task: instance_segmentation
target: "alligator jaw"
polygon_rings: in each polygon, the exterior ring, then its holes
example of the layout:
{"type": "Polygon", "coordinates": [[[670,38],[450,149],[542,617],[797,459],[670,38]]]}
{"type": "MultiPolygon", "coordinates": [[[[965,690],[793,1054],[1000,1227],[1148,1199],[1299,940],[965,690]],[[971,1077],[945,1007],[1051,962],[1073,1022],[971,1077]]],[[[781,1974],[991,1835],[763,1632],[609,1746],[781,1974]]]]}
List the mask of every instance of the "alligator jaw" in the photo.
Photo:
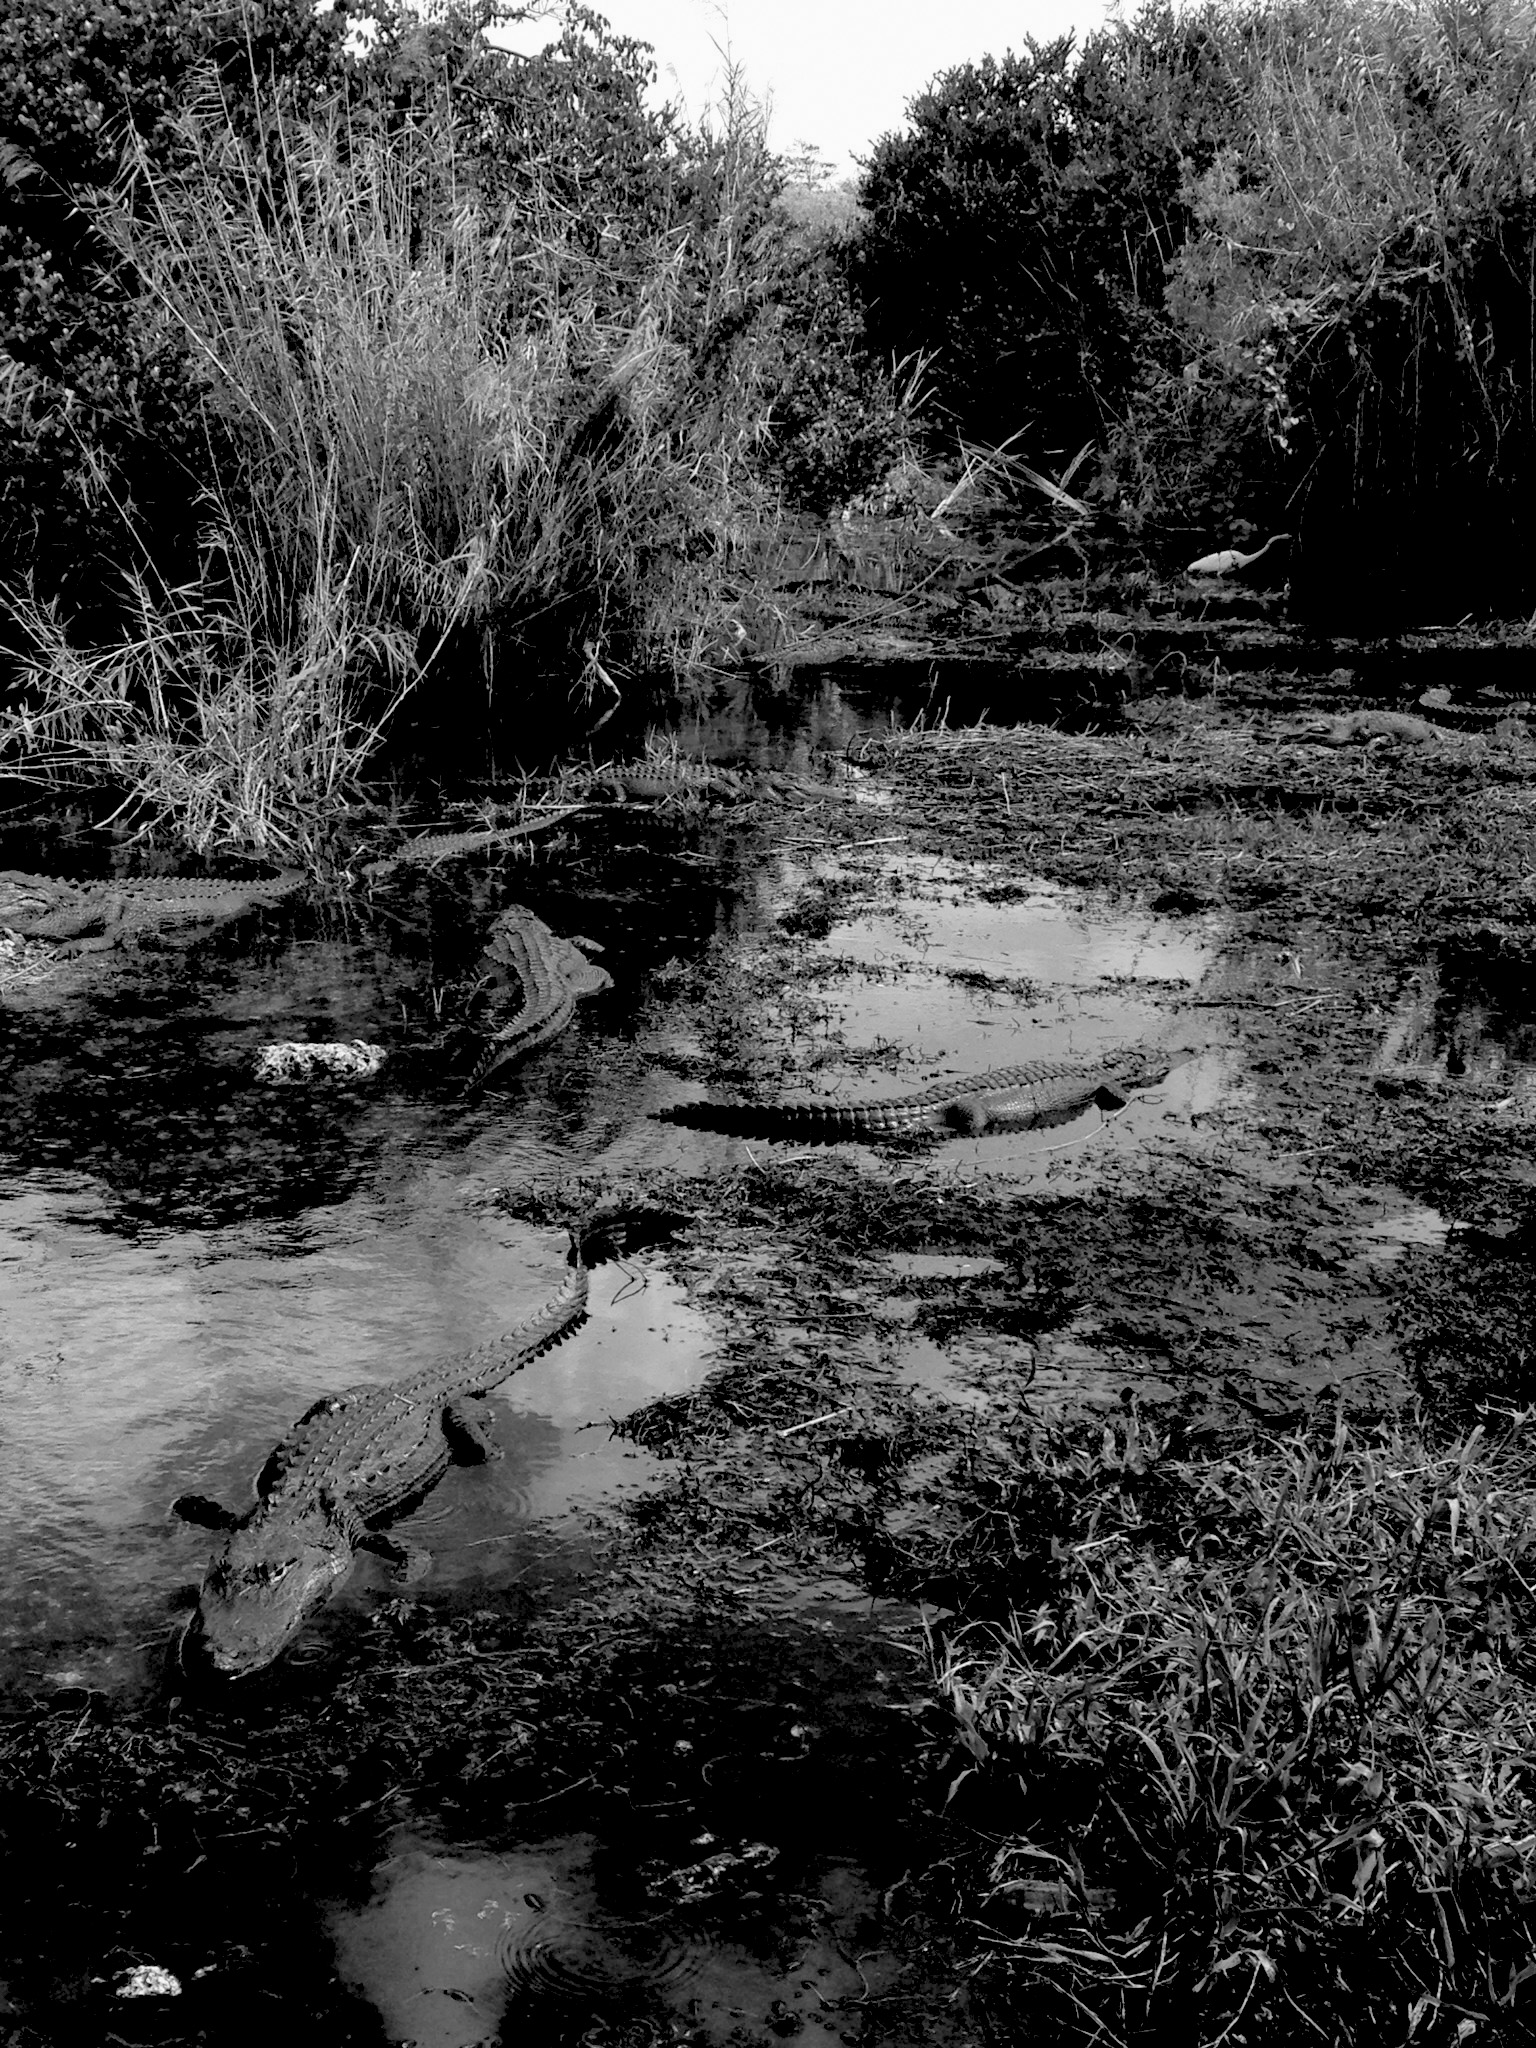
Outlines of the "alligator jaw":
{"type": "Polygon", "coordinates": [[[181,1640],[180,1659],[187,1672],[237,1680],[264,1668],[276,1658],[309,1617],[324,1605],[352,1569],[355,1537],[362,1533],[344,1507],[339,1510],[327,1495],[296,1515],[271,1516],[264,1508],[231,1534],[228,1544],[209,1566],[196,1610],[181,1640]]]}

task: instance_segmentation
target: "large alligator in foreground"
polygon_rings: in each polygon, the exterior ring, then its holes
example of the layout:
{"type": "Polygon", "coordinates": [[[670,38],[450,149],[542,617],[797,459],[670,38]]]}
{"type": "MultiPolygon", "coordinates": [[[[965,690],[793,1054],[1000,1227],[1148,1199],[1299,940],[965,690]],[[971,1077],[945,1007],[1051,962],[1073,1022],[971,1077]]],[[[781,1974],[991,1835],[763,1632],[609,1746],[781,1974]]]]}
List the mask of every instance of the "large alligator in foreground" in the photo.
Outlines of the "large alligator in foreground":
{"type": "Polygon", "coordinates": [[[1091,1061],[1036,1060],[961,1079],[940,1081],[910,1095],[858,1103],[808,1102],[734,1105],[691,1102],[657,1112],[660,1120],[742,1136],[830,1142],[929,1134],[975,1136],[987,1132],[1047,1127],[1066,1122],[1092,1105],[1108,1110],[1123,1107],[1130,1094],[1164,1080],[1175,1062],[1171,1056],[1153,1049],[1132,1046],[1091,1061]]]}
{"type": "Polygon", "coordinates": [[[30,939],[43,940],[70,952],[85,952],[136,942],[181,927],[224,923],[260,906],[275,903],[301,886],[305,878],[297,871],[278,871],[270,876],[245,879],[151,877],[77,883],[60,877],[9,870],[0,872],[0,925],[30,939]]]}
{"type": "Polygon", "coordinates": [[[524,906],[514,904],[496,920],[481,956],[482,970],[491,980],[517,988],[521,1004],[509,1021],[494,1032],[469,1075],[469,1089],[481,1087],[495,1072],[555,1037],[570,1023],[577,1001],[612,986],[610,975],[590,961],[574,942],[560,937],[524,906]]]}
{"type": "Polygon", "coordinates": [[[445,1365],[431,1365],[383,1387],[355,1387],[315,1403],[270,1454],[256,1482],[257,1505],[242,1517],[199,1494],[181,1495],[172,1508],[183,1520],[230,1532],[225,1548],[211,1561],[180,1650],[185,1669],[236,1678],[267,1667],[349,1576],[358,1549],[372,1549],[391,1559],[409,1581],[421,1576],[431,1560],[382,1533],[430,1493],[452,1462],[475,1463],[496,1456],[485,1415],[468,1406],[576,1329],[585,1317],[588,1276],[577,1247],[572,1272],[554,1297],[494,1341],[445,1365]]]}

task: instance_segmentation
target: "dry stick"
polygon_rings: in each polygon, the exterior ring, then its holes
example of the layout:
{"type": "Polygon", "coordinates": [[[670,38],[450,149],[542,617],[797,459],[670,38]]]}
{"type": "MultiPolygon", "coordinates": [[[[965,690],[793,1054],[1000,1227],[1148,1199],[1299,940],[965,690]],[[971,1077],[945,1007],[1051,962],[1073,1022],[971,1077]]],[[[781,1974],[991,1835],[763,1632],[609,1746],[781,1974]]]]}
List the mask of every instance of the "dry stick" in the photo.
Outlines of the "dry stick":
{"type": "Polygon", "coordinates": [[[838,1409],[824,1413],[779,1430],[774,1434],[782,1438],[852,1412],[854,1404],[845,1404],[838,1409]]]}

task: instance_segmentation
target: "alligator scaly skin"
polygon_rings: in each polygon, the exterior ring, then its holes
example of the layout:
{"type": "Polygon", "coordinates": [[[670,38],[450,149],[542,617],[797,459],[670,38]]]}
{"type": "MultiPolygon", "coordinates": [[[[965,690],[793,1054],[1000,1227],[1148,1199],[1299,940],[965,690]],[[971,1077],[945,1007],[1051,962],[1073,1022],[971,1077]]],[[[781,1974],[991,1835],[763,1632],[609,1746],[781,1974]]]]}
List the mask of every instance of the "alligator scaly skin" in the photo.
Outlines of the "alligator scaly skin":
{"type": "Polygon", "coordinates": [[[1417,700],[1419,708],[1427,719],[1454,730],[1469,731],[1488,731],[1509,718],[1528,720],[1536,716],[1536,701],[1502,697],[1495,693],[1484,694],[1473,702],[1455,701],[1447,688],[1435,687],[1424,691],[1417,700]]]}
{"type": "Polygon", "coordinates": [[[830,1141],[947,1133],[974,1136],[984,1132],[1045,1127],[1066,1121],[1094,1103],[1106,1108],[1122,1107],[1130,1092],[1157,1084],[1170,1070],[1173,1062],[1164,1054],[1132,1048],[1105,1059],[1090,1061],[1039,1060],[991,1071],[960,1080],[941,1081],[911,1095],[862,1103],[802,1102],[765,1105],[684,1104],[657,1113],[663,1120],[737,1135],[830,1141]]]}
{"type": "Polygon", "coordinates": [[[402,866],[434,866],[447,861],[495,851],[560,823],[564,818],[577,815],[582,807],[574,804],[551,814],[527,819],[515,824],[422,835],[407,842],[392,854],[367,862],[360,871],[369,882],[381,880],[402,866]]]}
{"type": "Polygon", "coordinates": [[[360,1547],[381,1550],[414,1579],[430,1560],[386,1539],[381,1531],[424,1499],[452,1462],[475,1463],[495,1455],[484,1416],[466,1408],[576,1329],[585,1318],[588,1275],[579,1257],[560,1292],[499,1338],[447,1364],[431,1365],[387,1385],[355,1387],[315,1403],[272,1451],[256,1481],[257,1505],[242,1518],[199,1495],[182,1495],[173,1508],[183,1519],[230,1531],[224,1550],[211,1561],[181,1649],[184,1666],[229,1677],[245,1676],[270,1664],[347,1577],[360,1547]]]}
{"type": "Polygon", "coordinates": [[[48,941],[74,952],[97,950],[135,940],[147,933],[193,924],[225,923],[260,905],[274,903],[300,886],[304,878],[296,871],[283,871],[266,879],[238,880],[191,878],[139,878],[79,884],[54,877],[9,871],[0,874],[0,923],[26,937],[48,941]]]}
{"type": "Polygon", "coordinates": [[[698,804],[709,802],[747,803],[766,798],[796,797],[807,800],[833,799],[845,793],[834,786],[776,771],[735,770],[709,763],[679,759],[647,759],[609,764],[594,771],[587,785],[594,793],[606,793],[615,800],[631,799],[644,802],[698,804]]]}
{"type": "Polygon", "coordinates": [[[560,937],[523,906],[513,905],[498,918],[482,955],[482,970],[499,979],[510,978],[520,991],[521,1006],[511,1020],[494,1033],[471,1071],[468,1087],[480,1088],[492,1074],[557,1036],[571,1021],[577,1001],[612,986],[610,975],[594,964],[570,941],[560,937]]]}

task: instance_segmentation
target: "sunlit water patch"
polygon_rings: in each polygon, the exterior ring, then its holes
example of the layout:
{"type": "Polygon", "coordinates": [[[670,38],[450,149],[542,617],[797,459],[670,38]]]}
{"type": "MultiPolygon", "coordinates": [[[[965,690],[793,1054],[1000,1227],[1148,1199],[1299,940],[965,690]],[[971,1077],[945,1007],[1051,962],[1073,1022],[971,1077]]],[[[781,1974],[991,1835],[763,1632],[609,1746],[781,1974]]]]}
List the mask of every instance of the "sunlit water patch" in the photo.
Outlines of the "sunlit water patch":
{"type": "MultiPolygon", "coordinates": [[[[1231,1059],[1218,1042],[1215,1019],[1181,1011],[1216,958],[1223,934],[1216,919],[1182,920],[1126,911],[1094,898],[972,866],[881,851],[862,860],[857,909],[841,914],[847,855],[831,867],[787,857],[759,883],[769,919],[777,911],[778,937],[744,934],[740,951],[743,980],[733,1064],[786,1074],[785,1092],[851,1103],[909,1093],[932,1083],[1036,1061],[1094,1061],[1134,1045],[1165,1048],[1173,1069],[1155,1088],[1136,1094],[1116,1120],[1142,1135],[1166,1115],[1184,1120],[1219,1103],[1231,1081],[1231,1059]]],[[[994,1133],[948,1146],[949,1153],[1002,1169],[1039,1163],[1103,1126],[1102,1113],[1093,1106],[1054,1129],[994,1133]]]]}
{"type": "MultiPolygon", "coordinates": [[[[897,1044],[922,1063],[953,1062],[956,1072],[1008,1065],[1023,1059],[1086,1056],[1166,1028],[1170,1005],[1198,984],[1213,959],[1220,934],[1214,920],[1183,921],[1124,911],[1044,883],[1023,883],[973,865],[882,855],[870,863],[873,885],[887,900],[848,919],[837,919],[812,949],[812,970],[834,1027],[851,1041],[897,1044]]],[[[785,899],[792,903],[815,878],[790,872],[785,878],[785,899]]]]}
{"type": "Polygon", "coordinates": [[[1423,1204],[1407,1204],[1362,1227],[1359,1236],[1361,1261],[1371,1266],[1386,1266],[1398,1262],[1410,1248],[1444,1249],[1450,1234],[1450,1222],[1440,1211],[1423,1204]]]}

